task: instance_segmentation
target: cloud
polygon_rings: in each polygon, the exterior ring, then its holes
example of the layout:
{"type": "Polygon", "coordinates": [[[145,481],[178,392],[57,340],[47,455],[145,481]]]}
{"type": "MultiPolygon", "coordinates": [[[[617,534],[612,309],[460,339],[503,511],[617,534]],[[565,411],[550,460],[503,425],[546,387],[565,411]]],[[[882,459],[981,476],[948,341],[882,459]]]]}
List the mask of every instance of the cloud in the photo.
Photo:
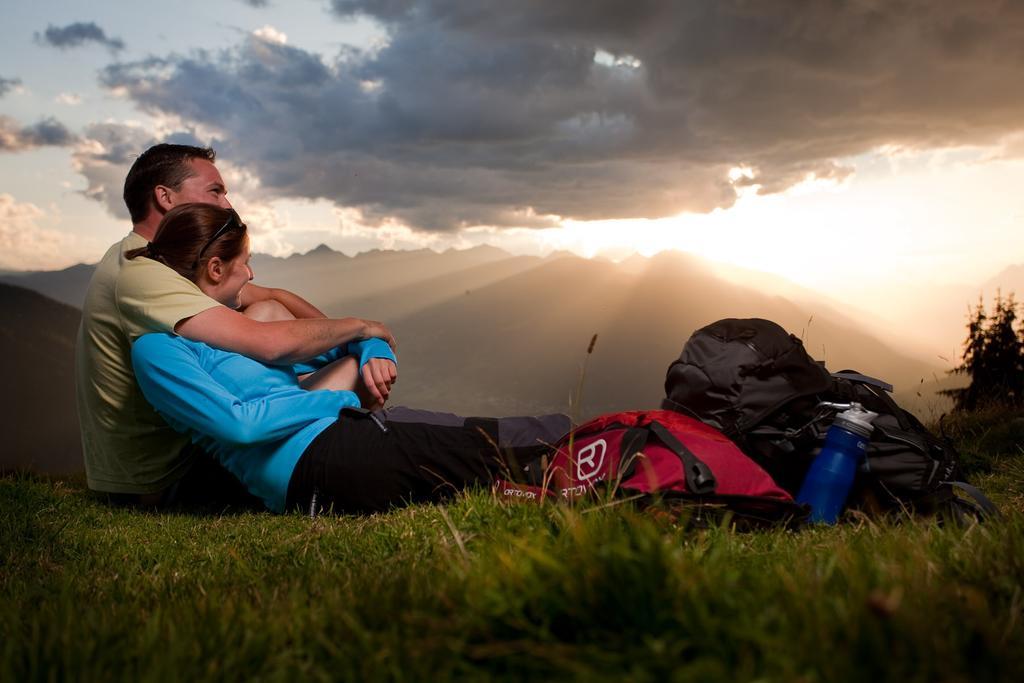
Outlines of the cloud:
{"type": "Polygon", "coordinates": [[[21,86],[22,82],[19,78],[11,78],[11,79],[0,77],[0,97],[1,97],[21,86]]]}
{"type": "Polygon", "coordinates": [[[55,261],[59,261],[68,253],[68,249],[76,243],[73,237],[57,231],[41,228],[38,223],[47,216],[42,209],[28,202],[18,202],[10,194],[0,193],[0,268],[23,269],[52,268],[55,261]]]}
{"type": "Polygon", "coordinates": [[[36,32],[35,37],[37,42],[62,49],[74,48],[93,42],[100,44],[115,52],[123,49],[125,45],[121,39],[107,36],[104,30],[93,22],[76,22],[63,27],[49,25],[42,34],[36,32]]]}
{"type": "Polygon", "coordinates": [[[243,3],[255,8],[264,8],[269,6],[269,0],[242,0],[243,3]]]}
{"type": "Polygon", "coordinates": [[[0,115],[0,152],[19,152],[42,146],[66,146],[75,142],[76,136],[55,118],[49,117],[41,120],[34,125],[22,127],[12,118],[0,115]]]}
{"type": "Polygon", "coordinates": [[[253,35],[266,41],[272,43],[283,44],[287,44],[287,35],[270,25],[266,25],[253,31],[253,35]]]}
{"type": "Polygon", "coordinates": [[[1016,160],[1024,159],[1024,131],[1011,134],[1000,140],[998,145],[993,148],[984,160],[986,162],[991,161],[1011,159],[1016,160]]]}
{"type": "Polygon", "coordinates": [[[331,1],[337,16],[368,15],[387,29],[387,43],[368,52],[345,50],[332,61],[293,46],[251,35],[234,48],[110,65],[100,74],[103,84],[124,93],[146,112],[173,116],[218,134],[222,157],[255,173],[269,197],[325,198],[382,223],[394,218],[420,229],[447,230],[479,225],[543,227],[563,219],[655,217],[731,206],[746,185],[768,194],[814,179],[842,180],[854,171],[846,159],[888,145],[909,149],[989,144],[1023,126],[1024,90],[1006,86],[1024,77],[1024,5],[987,0],[970,3],[924,0],[789,3],[782,0],[677,3],[667,0],[552,2],[543,1],[455,3],[449,0],[331,1]],[[731,168],[749,168],[751,173],[730,179],[731,168]]]}
{"type": "Polygon", "coordinates": [[[209,144],[198,139],[192,131],[178,131],[166,134],[139,126],[116,123],[101,123],[87,125],[72,152],[72,165],[86,180],[87,186],[82,192],[83,196],[102,203],[114,217],[129,220],[129,215],[123,200],[123,186],[128,170],[139,154],[155,144],[165,142],[180,144],[202,145],[209,144]]]}
{"type": "Polygon", "coordinates": [[[77,106],[83,101],[80,95],[73,93],[61,93],[54,98],[55,103],[71,106],[77,106]]]}
{"type": "MultiPolygon", "coordinates": [[[[128,170],[140,154],[151,146],[161,142],[202,146],[216,145],[216,140],[204,139],[193,130],[154,130],[149,127],[119,123],[100,123],[87,126],[72,152],[72,167],[86,179],[86,187],[81,194],[102,204],[115,218],[130,220],[123,198],[123,186],[128,170]]],[[[218,158],[218,167],[227,185],[231,201],[244,216],[254,235],[254,243],[265,253],[290,253],[292,247],[285,238],[288,224],[265,199],[260,180],[245,169],[241,168],[222,158],[218,158]]]]}

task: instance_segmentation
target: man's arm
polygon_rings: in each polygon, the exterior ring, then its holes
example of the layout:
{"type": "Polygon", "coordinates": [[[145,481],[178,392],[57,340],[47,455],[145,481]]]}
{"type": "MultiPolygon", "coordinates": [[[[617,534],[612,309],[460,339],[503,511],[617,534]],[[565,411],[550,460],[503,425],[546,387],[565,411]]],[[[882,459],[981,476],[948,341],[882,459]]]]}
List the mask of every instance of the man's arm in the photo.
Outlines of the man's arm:
{"type": "Polygon", "coordinates": [[[259,301],[274,300],[281,304],[296,318],[326,318],[325,314],[303,298],[287,290],[276,288],[269,288],[249,283],[242,289],[240,297],[242,310],[259,301]]]}
{"type": "Polygon", "coordinates": [[[292,364],[311,358],[350,341],[378,337],[394,347],[396,342],[389,329],[379,322],[354,318],[331,319],[321,318],[271,322],[255,321],[236,311],[223,306],[217,306],[182,320],[173,329],[180,336],[224,350],[236,352],[268,364],[292,364]]]}
{"type": "Polygon", "coordinates": [[[117,307],[123,317],[123,325],[130,341],[149,332],[175,332],[184,337],[218,348],[243,354],[266,363],[288,364],[314,357],[330,349],[358,339],[378,336],[394,346],[394,340],[389,330],[381,323],[354,318],[331,320],[319,317],[283,322],[257,322],[211,299],[194,284],[164,265],[150,259],[141,257],[125,263],[117,280],[117,307]]]}

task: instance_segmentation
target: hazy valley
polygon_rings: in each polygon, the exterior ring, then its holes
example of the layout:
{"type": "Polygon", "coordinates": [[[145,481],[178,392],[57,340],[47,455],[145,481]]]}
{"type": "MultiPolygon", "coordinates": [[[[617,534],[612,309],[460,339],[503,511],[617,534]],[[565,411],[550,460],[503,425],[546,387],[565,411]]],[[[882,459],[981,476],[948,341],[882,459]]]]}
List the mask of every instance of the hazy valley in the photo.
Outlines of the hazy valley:
{"type": "MultiPolygon", "coordinates": [[[[950,363],[901,341],[905,336],[878,318],[772,276],[725,271],[696,257],[669,251],[650,258],[634,256],[619,263],[558,253],[548,257],[512,256],[491,246],[459,251],[371,251],[352,257],[322,247],[305,254],[282,259],[257,254],[252,261],[257,283],[293,289],[321,307],[328,315],[369,317],[389,323],[399,341],[400,378],[393,395],[394,403],[462,413],[487,415],[563,411],[583,417],[610,410],[658,407],[665,371],[693,330],[722,317],[762,317],[772,319],[803,338],[810,353],[834,370],[853,368],[895,383],[898,399],[926,417],[935,417],[947,406],[933,391],[958,380],[945,376],[950,363]],[[585,358],[587,364],[580,404],[573,403],[585,358]],[[586,349],[593,334],[599,335],[592,355],[587,359],[586,349]]],[[[80,306],[93,267],[82,264],[62,271],[9,274],[0,277],[6,313],[1,330],[5,360],[19,390],[4,395],[3,425],[20,446],[6,449],[1,466],[33,464],[42,469],[67,469],[80,460],[73,395],[72,350],[80,306]],[[38,291],[49,299],[17,287],[38,291]]],[[[1004,292],[1013,289],[1024,268],[1001,273],[1004,292]]],[[[950,327],[962,327],[966,300],[953,317],[950,327]]]]}

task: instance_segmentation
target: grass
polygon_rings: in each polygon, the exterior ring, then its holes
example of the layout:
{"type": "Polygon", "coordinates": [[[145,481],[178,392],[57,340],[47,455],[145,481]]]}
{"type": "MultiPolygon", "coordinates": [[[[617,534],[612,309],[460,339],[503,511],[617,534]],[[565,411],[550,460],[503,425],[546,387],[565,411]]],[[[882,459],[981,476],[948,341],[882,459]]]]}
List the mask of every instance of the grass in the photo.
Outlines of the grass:
{"type": "Polygon", "coordinates": [[[1012,435],[998,438],[1003,418],[984,416],[959,424],[962,440],[985,433],[989,449],[972,451],[975,481],[1002,506],[1005,519],[965,528],[940,527],[928,520],[881,521],[858,518],[834,528],[737,534],[725,526],[695,531],[674,515],[622,505],[583,507],[506,505],[477,490],[446,506],[422,506],[364,518],[307,518],[296,515],[148,513],[106,507],[88,497],[80,483],[27,477],[0,478],[0,680],[506,680],[911,681],[1024,680],[1024,454],[1012,435]]]}

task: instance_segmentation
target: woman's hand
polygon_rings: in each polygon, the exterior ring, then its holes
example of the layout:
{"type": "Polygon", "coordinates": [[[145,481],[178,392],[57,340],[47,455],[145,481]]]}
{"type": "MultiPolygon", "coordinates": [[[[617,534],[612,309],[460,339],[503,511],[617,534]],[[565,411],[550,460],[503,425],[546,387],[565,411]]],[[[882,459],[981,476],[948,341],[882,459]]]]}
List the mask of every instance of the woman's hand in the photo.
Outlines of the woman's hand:
{"type": "Polygon", "coordinates": [[[372,358],[365,363],[361,371],[363,382],[367,391],[376,403],[372,406],[363,406],[372,409],[380,408],[387,401],[392,384],[397,381],[397,365],[389,359],[379,358],[372,358]]]}

